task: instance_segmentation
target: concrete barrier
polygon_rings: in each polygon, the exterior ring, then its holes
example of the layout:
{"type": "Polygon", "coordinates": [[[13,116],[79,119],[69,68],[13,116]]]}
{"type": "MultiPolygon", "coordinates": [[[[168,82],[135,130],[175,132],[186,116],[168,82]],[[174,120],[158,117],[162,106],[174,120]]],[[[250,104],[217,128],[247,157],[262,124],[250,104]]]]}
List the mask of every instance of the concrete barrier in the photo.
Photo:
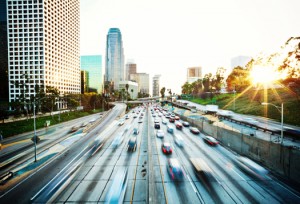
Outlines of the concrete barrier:
{"type": "Polygon", "coordinates": [[[252,159],[257,162],[263,164],[267,168],[284,176],[300,184],[300,150],[293,147],[287,146],[281,146],[280,144],[260,139],[256,137],[228,129],[219,126],[215,123],[212,124],[206,121],[202,120],[196,120],[184,116],[180,116],[182,120],[188,121],[191,125],[197,127],[201,131],[206,134],[210,135],[219,140],[221,144],[225,147],[229,148],[239,154],[244,155],[252,159]]]}

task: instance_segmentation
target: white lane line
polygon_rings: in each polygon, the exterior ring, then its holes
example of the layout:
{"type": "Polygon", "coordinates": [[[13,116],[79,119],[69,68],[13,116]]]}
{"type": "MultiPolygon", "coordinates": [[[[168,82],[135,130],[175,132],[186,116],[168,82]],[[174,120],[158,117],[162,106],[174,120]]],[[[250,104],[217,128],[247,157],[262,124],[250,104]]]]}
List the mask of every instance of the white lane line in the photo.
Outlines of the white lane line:
{"type": "Polygon", "coordinates": [[[72,164],[74,160],[78,158],[76,157],[79,157],[80,154],[85,151],[88,147],[88,146],[86,147],[67,164],[57,175],[56,173],[56,176],[49,181],[37,194],[30,199],[30,200],[34,200],[49,184],[50,186],[50,183],[60,175],[65,169],[71,165],[71,162],[72,164]]]}

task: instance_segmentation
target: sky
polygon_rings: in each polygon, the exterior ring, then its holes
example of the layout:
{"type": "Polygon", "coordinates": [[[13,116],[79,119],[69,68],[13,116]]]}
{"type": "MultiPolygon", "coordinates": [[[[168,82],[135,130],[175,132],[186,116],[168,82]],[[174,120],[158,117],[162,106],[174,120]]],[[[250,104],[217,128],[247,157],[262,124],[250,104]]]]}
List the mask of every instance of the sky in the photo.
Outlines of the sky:
{"type": "Polygon", "coordinates": [[[81,46],[80,51],[81,55],[88,55],[101,54],[103,61],[103,73],[105,69],[105,56],[106,38],[109,28],[116,27],[121,30],[125,57],[125,61],[133,59],[137,66],[137,72],[150,74],[150,88],[152,84],[152,77],[157,74],[161,74],[161,87],[165,87],[175,93],[181,93],[181,87],[186,81],[187,67],[201,66],[204,74],[209,73],[215,74],[217,67],[223,67],[229,71],[231,58],[242,55],[255,57],[261,53],[274,53],[291,37],[300,36],[300,0],[81,0],[80,12],[81,26],[80,36],[81,46]]]}

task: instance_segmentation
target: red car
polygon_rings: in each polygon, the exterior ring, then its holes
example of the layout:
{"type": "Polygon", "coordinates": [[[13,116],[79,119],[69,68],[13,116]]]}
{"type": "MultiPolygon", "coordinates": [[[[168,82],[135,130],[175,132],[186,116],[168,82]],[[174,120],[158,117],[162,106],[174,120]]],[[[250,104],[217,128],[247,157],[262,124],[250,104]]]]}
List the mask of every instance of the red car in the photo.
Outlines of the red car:
{"type": "Polygon", "coordinates": [[[183,126],[182,125],[180,122],[176,122],[175,126],[176,124],[176,128],[181,130],[183,126]]]}
{"type": "Polygon", "coordinates": [[[169,119],[169,123],[170,122],[174,123],[175,122],[175,118],[174,117],[170,117],[169,119]]]}
{"type": "Polygon", "coordinates": [[[161,147],[164,154],[171,154],[172,153],[172,149],[170,143],[164,142],[161,147]]]}
{"type": "Polygon", "coordinates": [[[190,128],[190,132],[192,132],[194,134],[199,134],[200,132],[197,128],[193,127],[190,128]]]}
{"type": "Polygon", "coordinates": [[[175,120],[180,120],[180,117],[179,116],[175,116],[175,120]]]}
{"type": "Polygon", "coordinates": [[[206,143],[212,146],[215,146],[220,143],[214,138],[210,136],[205,136],[203,139],[205,142],[206,143]]]}

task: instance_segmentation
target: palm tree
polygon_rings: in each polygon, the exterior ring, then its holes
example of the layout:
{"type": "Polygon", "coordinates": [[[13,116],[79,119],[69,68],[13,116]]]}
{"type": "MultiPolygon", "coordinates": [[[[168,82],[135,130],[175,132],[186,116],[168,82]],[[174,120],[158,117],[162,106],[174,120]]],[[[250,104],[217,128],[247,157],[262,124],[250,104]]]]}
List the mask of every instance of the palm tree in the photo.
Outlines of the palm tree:
{"type": "Polygon", "coordinates": [[[132,92],[131,97],[132,100],[133,98],[133,91],[135,90],[131,89],[131,94],[132,92]]]}
{"type": "Polygon", "coordinates": [[[165,95],[165,92],[166,88],[164,86],[160,91],[162,99],[164,99],[165,95]]]}
{"type": "Polygon", "coordinates": [[[126,96],[128,102],[128,94],[129,84],[126,84],[125,86],[126,88],[126,92],[127,90],[126,94],[127,98],[126,96]]]}

